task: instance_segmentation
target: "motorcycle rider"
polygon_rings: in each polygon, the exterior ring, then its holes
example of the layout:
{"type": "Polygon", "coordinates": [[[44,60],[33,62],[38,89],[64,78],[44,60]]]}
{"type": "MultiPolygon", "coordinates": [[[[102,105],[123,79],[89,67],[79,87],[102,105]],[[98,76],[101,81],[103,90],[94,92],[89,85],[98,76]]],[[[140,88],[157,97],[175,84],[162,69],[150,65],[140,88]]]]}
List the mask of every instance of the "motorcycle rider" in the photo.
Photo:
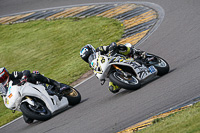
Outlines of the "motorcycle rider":
{"type": "MultiPolygon", "coordinates": [[[[135,56],[136,54],[137,58],[144,59],[146,58],[146,52],[142,51],[138,49],[136,49],[129,43],[117,45],[115,42],[112,42],[110,45],[106,46],[101,46],[95,49],[92,45],[88,44],[81,48],[80,55],[83,60],[88,63],[91,68],[91,63],[94,58],[96,52],[100,52],[100,54],[104,55],[110,53],[111,55],[115,55],[113,54],[118,53],[124,55],[128,57],[130,57],[134,58],[134,54],[135,56]]],[[[113,83],[114,82],[109,82],[109,90],[114,93],[118,93],[121,88],[113,83]]]]}
{"type": "Polygon", "coordinates": [[[15,85],[19,85],[19,86],[23,85],[27,82],[29,82],[35,84],[39,82],[39,83],[43,83],[48,84],[53,86],[52,91],[52,95],[53,93],[54,92],[57,96],[58,94],[59,99],[61,99],[61,95],[59,95],[59,93],[61,89],[61,83],[58,82],[52,79],[46,77],[42,75],[37,71],[33,71],[33,73],[32,74],[29,70],[25,70],[21,72],[15,71],[11,73],[13,74],[9,74],[8,70],[4,67],[0,68],[0,83],[2,83],[7,90],[7,86],[9,82],[10,81],[14,82],[11,84],[15,85]]]}

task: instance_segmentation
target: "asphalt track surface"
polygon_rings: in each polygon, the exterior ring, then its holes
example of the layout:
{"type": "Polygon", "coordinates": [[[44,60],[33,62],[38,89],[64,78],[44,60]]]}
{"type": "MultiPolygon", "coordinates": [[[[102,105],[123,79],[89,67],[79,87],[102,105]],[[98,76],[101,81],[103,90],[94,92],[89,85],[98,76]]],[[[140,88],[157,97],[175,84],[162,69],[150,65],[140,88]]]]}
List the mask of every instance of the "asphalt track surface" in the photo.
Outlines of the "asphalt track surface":
{"type": "MultiPolygon", "coordinates": [[[[199,25],[200,17],[200,0],[167,0],[163,1],[157,0],[147,0],[145,1],[159,4],[165,11],[165,17],[160,26],[146,41],[141,44],[138,48],[160,56],[167,60],[170,65],[171,69],[170,73],[144,86],[140,89],[136,91],[131,91],[121,90],[119,93],[115,94],[110,93],[107,89],[107,83],[101,87],[100,81],[93,77],[77,87],[82,96],[82,103],[59,114],[47,121],[43,122],[36,122],[30,125],[27,124],[21,119],[1,129],[0,132],[5,133],[52,133],[56,132],[61,133],[112,133],[120,131],[127,127],[146,119],[158,113],[182,103],[195,97],[199,96],[200,88],[199,80],[200,82],[200,36],[200,23],[199,25]]],[[[68,1],[62,0],[44,0],[40,1],[32,0],[0,0],[0,15],[10,14],[20,12],[46,8],[87,3],[106,2],[115,2],[119,0],[81,0],[83,1],[73,0],[68,1]]]]}

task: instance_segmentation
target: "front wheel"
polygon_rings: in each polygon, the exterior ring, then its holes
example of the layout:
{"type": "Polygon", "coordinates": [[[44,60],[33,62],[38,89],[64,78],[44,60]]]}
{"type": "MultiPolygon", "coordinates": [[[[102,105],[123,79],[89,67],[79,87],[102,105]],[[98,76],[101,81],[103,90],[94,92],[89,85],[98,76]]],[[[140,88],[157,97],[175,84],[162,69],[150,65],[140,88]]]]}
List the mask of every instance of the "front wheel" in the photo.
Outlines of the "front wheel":
{"type": "Polygon", "coordinates": [[[51,113],[50,111],[42,101],[36,98],[34,99],[35,105],[33,106],[31,105],[27,102],[25,102],[21,103],[20,108],[21,112],[22,110],[23,115],[30,119],[30,120],[34,120],[34,119],[36,120],[43,121],[47,120],[51,118],[51,113]]]}
{"type": "Polygon", "coordinates": [[[68,99],[69,105],[73,106],[78,104],[79,102],[80,104],[81,99],[81,95],[80,94],[75,88],[71,87],[70,89],[71,89],[70,93],[68,90],[63,91],[62,94],[68,99]]]}
{"type": "Polygon", "coordinates": [[[34,119],[32,119],[28,117],[23,114],[23,118],[25,122],[29,124],[33,123],[34,119]]]}
{"type": "Polygon", "coordinates": [[[110,73],[109,78],[111,81],[112,82],[116,85],[117,85],[122,88],[129,90],[135,90],[140,88],[141,86],[141,85],[138,79],[132,75],[130,77],[130,75],[126,77],[125,75],[124,77],[124,74],[117,71],[113,71],[115,72],[110,73]]]}

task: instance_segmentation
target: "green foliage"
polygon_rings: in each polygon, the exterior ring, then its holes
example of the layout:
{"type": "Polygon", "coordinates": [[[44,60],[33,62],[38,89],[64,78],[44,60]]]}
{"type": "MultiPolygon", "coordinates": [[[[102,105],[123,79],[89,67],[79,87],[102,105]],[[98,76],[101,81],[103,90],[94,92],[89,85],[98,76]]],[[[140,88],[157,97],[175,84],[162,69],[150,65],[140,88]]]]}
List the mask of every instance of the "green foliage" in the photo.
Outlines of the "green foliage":
{"type": "MultiPolygon", "coordinates": [[[[0,67],[6,67],[9,72],[15,71],[30,70],[37,70],[41,73],[48,77],[63,83],[70,84],[77,79],[83,74],[89,70],[89,66],[81,59],[79,54],[81,47],[87,44],[91,44],[95,47],[102,45],[107,45],[120,39],[123,33],[123,28],[120,22],[116,20],[100,17],[90,17],[85,19],[75,18],[62,19],[50,21],[43,20],[33,21],[25,23],[14,24],[8,25],[0,25],[0,67]]],[[[6,109],[1,98],[0,99],[0,117],[1,121],[0,126],[11,120],[22,114],[18,112],[13,115],[10,110],[6,109]]]]}
{"type": "Polygon", "coordinates": [[[139,131],[139,133],[199,133],[200,131],[200,121],[199,123],[200,117],[200,102],[189,108],[185,110],[181,111],[169,116],[169,117],[158,119],[155,120],[153,125],[143,130],[139,131]]]}
{"type": "Polygon", "coordinates": [[[87,44],[91,44],[95,47],[102,45],[107,45],[112,42],[120,39],[123,33],[123,29],[118,21],[111,19],[99,17],[90,17],[92,18],[82,19],[73,18],[49,21],[42,20],[16,24],[10,25],[1,25],[0,28],[0,59],[1,57],[0,67],[6,67],[9,72],[16,71],[20,71],[28,69],[31,70],[38,70],[46,76],[65,83],[70,84],[82,74],[89,69],[88,65],[82,61],[79,55],[80,50],[83,46],[87,44]]]}

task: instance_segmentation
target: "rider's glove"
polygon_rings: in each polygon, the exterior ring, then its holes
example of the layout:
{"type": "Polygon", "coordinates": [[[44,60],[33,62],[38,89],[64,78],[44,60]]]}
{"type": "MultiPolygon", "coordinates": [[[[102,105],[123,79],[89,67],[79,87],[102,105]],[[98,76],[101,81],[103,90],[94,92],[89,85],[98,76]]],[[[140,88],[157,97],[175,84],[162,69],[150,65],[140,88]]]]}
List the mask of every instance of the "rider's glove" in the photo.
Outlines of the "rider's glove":
{"type": "Polygon", "coordinates": [[[117,44],[113,42],[113,44],[112,42],[109,46],[109,51],[114,52],[116,51],[118,46],[117,45],[117,44]]]}
{"type": "Polygon", "coordinates": [[[141,53],[141,57],[142,59],[146,59],[146,52],[142,51],[141,53]]]}
{"type": "Polygon", "coordinates": [[[17,85],[19,86],[24,85],[27,81],[27,77],[25,76],[24,75],[21,79],[19,84],[17,85]]]}

